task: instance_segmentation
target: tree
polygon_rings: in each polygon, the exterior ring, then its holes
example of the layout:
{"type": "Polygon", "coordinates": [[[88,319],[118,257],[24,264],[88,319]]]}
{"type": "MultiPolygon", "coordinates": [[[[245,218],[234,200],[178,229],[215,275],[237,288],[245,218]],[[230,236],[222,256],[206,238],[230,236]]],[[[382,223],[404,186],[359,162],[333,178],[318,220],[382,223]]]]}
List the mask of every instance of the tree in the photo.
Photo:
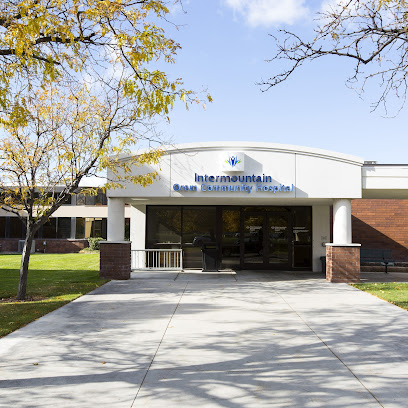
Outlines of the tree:
{"type": "Polygon", "coordinates": [[[106,72],[119,66],[128,68],[132,74],[122,79],[121,85],[128,95],[132,95],[141,104],[139,108],[147,112],[162,113],[168,110],[176,94],[184,95],[180,81],[169,81],[165,73],[157,69],[147,68],[147,64],[161,59],[171,63],[180,45],[165,36],[163,28],[156,25],[153,21],[164,21],[169,11],[164,0],[122,0],[118,1],[84,0],[5,0],[0,8],[0,69],[0,104],[5,107],[14,102],[16,87],[31,88],[54,80],[58,77],[77,79],[79,74],[86,75],[96,81],[101,82],[106,72]]]}
{"type": "MultiPolygon", "coordinates": [[[[149,137],[148,131],[155,117],[167,117],[177,97],[186,103],[199,101],[192,91],[184,89],[180,79],[170,80],[160,66],[172,62],[180,46],[164,35],[164,29],[157,24],[166,22],[169,11],[164,0],[122,0],[118,1],[80,0],[6,0],[0,7],[0,119],[1,131],[0,156],[0,207],[19,216],[26,224],[26,235],[21,264],[17,299],[25,299],[31,243],[36,232],[78,187],[84,177],[108,168],[116,169],[117,181],[126,180],[144,185],[151,182],[156,175],[132,176],[130,169],[133,164],[156,162],[161,153],[159,149],[127,161],[120,160],[120,155],[129,151],[141,137],[149,137]]],[[[110,183],[107,187],[118,187],[119,183],[110,183]]],[[[92,188],[85,193],[95,194],[92,188]]]]}
{"type": "Polygon", "coordinates": [[[265,90],[284,82],[306,62],[329,56],[342,57],[354,61],[354,70],[346,82],[352,87],[358,86],[358,92],[364,92],[370,80],[377,80],[381,90],[373,106],[375,110],[381,104],[387,110],[387,101],[392,95],[401,98],[401,108],[405,101],[407,93],[408,35],[408,6],[405,0],[342,0],[318,14],[318,23],[314,31],[314,39],[307,40],[294,33],[284,30],[279,31],[279,37],[273,36],[278,49],[270,61],[280,61],[280,72],[261,83],[265,90]]]}
{"type": "Polygon", "coordinates": [[[137,138],[146,136],[139,131],[143,124],[141,118],[132,116],[132,105],[116,90],[112,90],[104,99],[91,96],[85,87],[77,89],[75,93],[67,93],[66,87],[55,87],[55,83],[44,90],[39,90],[24,101],[27,112],[21,118],[5,122],[4,127],[5,133],[0,142],[0,176],[1,207],[19,217],[24,222],[26,235],[22,256],[19,285],[17,299],[25,299],[31,244],[38,229],[46,223],[51,215],[74,194],[80,191],[84,194],[97,194],[97,188],[79,189],[79,183],[85,176],[96,175],[109,168],[116,173],[115,182],[107,185],[112,186],[125,181],[147,185],[154,180],[156,173],[151,173],[135,176],[130,171],[132,165],[139,165],[145,163],[157,163],[161,153],[160,149],[152,150],[140,156],[131,158],[126,161],[121,160],[120,155],[135,143],[137,138]]]}

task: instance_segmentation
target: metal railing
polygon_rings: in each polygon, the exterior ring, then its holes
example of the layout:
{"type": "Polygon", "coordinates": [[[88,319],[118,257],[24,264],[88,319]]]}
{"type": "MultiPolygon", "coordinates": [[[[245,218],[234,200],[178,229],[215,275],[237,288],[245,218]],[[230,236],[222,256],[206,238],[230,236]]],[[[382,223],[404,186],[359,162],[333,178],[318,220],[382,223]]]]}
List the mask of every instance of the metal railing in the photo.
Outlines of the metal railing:
{"type": "Polygon", "coordinates": [[[132,270],[183,270],[183,260],[182,249],[142,249],[140,250],[131,250],[131,264],[132,270]]]}

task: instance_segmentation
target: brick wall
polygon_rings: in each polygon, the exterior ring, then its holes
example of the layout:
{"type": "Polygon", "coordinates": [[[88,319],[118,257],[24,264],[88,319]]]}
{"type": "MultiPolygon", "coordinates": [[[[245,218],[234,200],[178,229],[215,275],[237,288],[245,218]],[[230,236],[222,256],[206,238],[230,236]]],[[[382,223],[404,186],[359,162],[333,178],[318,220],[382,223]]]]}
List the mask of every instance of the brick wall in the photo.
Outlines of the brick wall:
{"type": "Polygon", "coordinates": [[[19,239],[0,239],[0,247],[1,245],[0,251],[3,252],[18,252],[18,243],[19,239]]]}
{"type": "Polygon", "coordinates": [[[330,282],[360,282],[360,246],[326,246],[326,279],[330,282]]]}
{"type": "Polygon", "coordinates": [[[99,274],[100,278],[109,279],[115,279],[122,280],[130,278],[131,268],[131,242],[101,242],[100,247],[100,272],[99,274]]]}
{"type": "Polygon", "coordinates": [[[72,240],[74,239],[36,239],[36,251],[43,252],[48,253],[73,253],[78,252],[83,249],[89,246],[87,239],[72,240]],[[44,241],[46,244],[45,246],[43,245],[44,241]]]}
{"type": "Polygon", "coordinates": [[[353,242],[362,244],[362,248],[368,248],[391,249],[395,261],[408,262],[408,200],[374,199],[357,199],[352,201],[352,220],[353,242]]]}
{"type": "MultiPolygon", "coordinates": [[[[75,253],[89,246],[86,239],[73,240],[75,239],[36,239],[35,244],[36,252],[44,252],[44,248],[46,253],[75,253]],[[45,247],[42,243],[46,242],[45,247]]],[[[19,239],[0,239],[0,252],[18,252],[18,245],[19,239]]]]}

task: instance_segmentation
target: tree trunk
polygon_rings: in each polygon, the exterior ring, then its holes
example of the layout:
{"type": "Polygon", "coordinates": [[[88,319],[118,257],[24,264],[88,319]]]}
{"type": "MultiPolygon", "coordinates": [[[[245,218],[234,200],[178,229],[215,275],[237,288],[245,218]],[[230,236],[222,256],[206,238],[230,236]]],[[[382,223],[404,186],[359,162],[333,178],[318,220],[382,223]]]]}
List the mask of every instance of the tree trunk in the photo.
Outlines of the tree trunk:
{"type": "Polygon", "coordinates": [[[17,300],[24,300],[26,296],[26,292],[28,272],[29,263],[31,252],[31,248],[34,236],[34,232],[27,220],[26,236],[22,253],[22,257],[21,261],[19,283],[17,296],[17,300]]]}

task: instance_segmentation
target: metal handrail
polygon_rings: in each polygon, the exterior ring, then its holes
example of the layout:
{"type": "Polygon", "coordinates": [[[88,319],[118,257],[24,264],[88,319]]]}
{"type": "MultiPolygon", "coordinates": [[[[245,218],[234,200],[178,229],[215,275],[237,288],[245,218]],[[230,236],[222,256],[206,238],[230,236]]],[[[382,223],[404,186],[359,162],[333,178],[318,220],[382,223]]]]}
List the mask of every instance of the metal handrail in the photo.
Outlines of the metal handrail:
{"type": "Polygon", "coordinates": [[[132,269],[143,270],[183,270],[183,256],[182,249],[138,249],[131,251],[131,263],[132,269]]]}

